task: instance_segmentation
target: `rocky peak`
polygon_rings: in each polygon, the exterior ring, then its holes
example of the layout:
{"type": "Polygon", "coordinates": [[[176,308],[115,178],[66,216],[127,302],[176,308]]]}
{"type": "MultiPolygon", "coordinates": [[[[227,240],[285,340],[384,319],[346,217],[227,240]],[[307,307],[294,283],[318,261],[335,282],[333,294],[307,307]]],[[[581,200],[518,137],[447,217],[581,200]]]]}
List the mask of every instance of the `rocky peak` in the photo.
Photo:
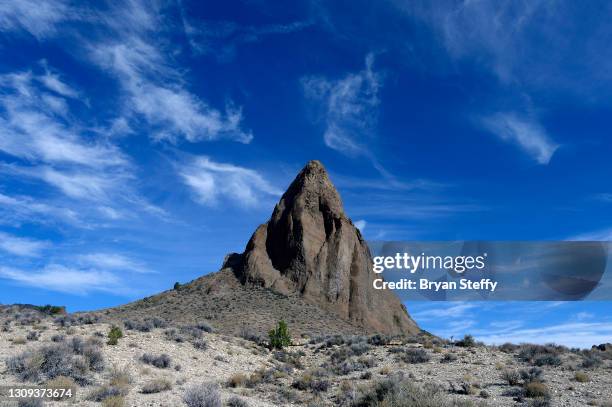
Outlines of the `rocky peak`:
{"type": "Polygon", "coordinates": [[[255,284],[265,286],[283,294],[299,294],[307,301],[334,312],[341,317],[361,325],[369,331],[388,333],[413,333],[419,330],[393,292],[373,290],[372,283],[374,277],[370,252],[359,231],[344,213],[340,197],[322,164],[318,161],[310,161],[300,172],[276,205],[269,221],[259,226],[251,238],[243,254],[233,258],[231,267],[244,284],[255,284]]]}

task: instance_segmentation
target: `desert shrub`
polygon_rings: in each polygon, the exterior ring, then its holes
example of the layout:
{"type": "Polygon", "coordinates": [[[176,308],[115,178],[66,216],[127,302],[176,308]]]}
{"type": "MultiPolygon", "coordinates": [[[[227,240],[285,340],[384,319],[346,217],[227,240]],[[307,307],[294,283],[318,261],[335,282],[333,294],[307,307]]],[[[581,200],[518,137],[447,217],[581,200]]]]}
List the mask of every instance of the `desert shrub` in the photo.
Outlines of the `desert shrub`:
{"type": "Polygon", "coordinates": [[[531,398],[550,398],[550,392],[545,384],[538,381],[533,381],[525,384],[524,388],[525,396],[531,398]]]}
{"type": "Polygon", "coordinates": [[[62,316],[55,318],[54,321],[55,324],[61,327],[68,327],[72,325],[72,321],[73,321],[71,317],[67,315],[62,315],[62,316]]]}
{"type": "Polygon", "coordinates": [[[97,323],[100,321],[100,317],[97,315],[87,314],[83,314],[72,318],[72,324],[81,325],[89,325],[97,323]]]}
{"type": "Polygon", "coordinates": [[[373,367],[377,364],[373,358],[367,358],[363,357],[356,360],[351,359],[345,361],[339,365],[333,368],[334,373],[341,375],[346,375],[352,372],[357,371],[361,371],[373,367]]]}
{"type": "Polygon", "coordinates": [[[520,346],[510,343],[505,343],[501,345],[497,348],[502,352],[507,353],[514,353],[519,347],[520,346]]]}
{"type": "Polygon", "coordinates": [[[201,339],[197,339],[193,341],[192,340],[192,345],[193,345],[195,349],[202,350],[207,350],[208,348],[208,344],[205,340],[201,339]]]}
{"type": "Polygon", "coordinates": [[[602,359],[598,356],[593,354],[588,354],[583,357],[583,358],[582,362],[580,366],[585,369],[591,369],[596,368],[602,365],[603,363],[602,359]]]}
{"type": "Polygon", "coordinates": [[[539,397],[541,398],[536,398],[528,401],[527,406],[530,407],[550,407],[551,405],[550,399],[539,397]]]}
{"type": "Polygon", "coordinates": [[[351,404],[352,407],[377,407],[381,406],[400,407],[450,407],[455,405],[447,397],[444,391],[440,388],[432,385],[428,385],[421,387],[415,384],[410,380],[406,380],[401,377],[393,377],[378,382],[357,396],[351,404]]]}
{"type": "Polygon", "coordinates": [[[140,321],[128,320],[124,320],[123,323],[125,329],[128,330],[133,330],[141,332],[149,332],[155,327],[152,321],[140,321]]]}
{"type": "Polygon", "coordinates": [[[110,370],[108,375],[109,379],[109,384],[112,386],[118,387],[126,390],[133,381],[132,375],[130,373],[128,366],[120,367],[116,365],[113,365],[110,370]]]}
{"type": "Polygon", "coordinates": [[[164,328],[168,325],[166,321],[161,319],[157,317],[151,317],[153,318],[144,319],[151,322],[155,328],[164,328]]]}
{"type": "Polygon", "coordinates": [[[26,337],[27,340],[30,341],[38,341],[38,340],[40,336],[39,332],[35,331],[29,331],[26,337]]]}
{"type": "Polygon", "coordinates": [[[89,368],[94,371],[101,371],[104,367],[104,362],[102,352],[98,349],[103,345],[97,338],[89,338],[86,342],[80,337],[73,337],[66,345],[70,348],[75,355],[80,355],[84,357],[89,368]]]}
{"type": "Polygon", "coordinates": [[[274,359],[292,366],[292,367],[300,369],[303,368],[303,364],[301,360],[301,354],[297,352],[277,351],[273,352],[274,359]]]}
{"type": "Polygon", "coordinates": [[[199,329],[195,326],[183,326],[179,328],[180,333],[192,339],[198,339],[202,337],[203,333],[203,331],[199,329]]]}
{"type": "Polygon", "coordinates": [[[447,353],[441,358],[440,362],[443,363],[451,363],[457,361],[458,358],[456,354],[452,353],[447,353]]]}
{"type": "Polygon", "coordinates": [[[18,401],[16,406],[19,407],[44,407],[44,403],[42,399],[32,398],[30,399],[22,399],[18,401]]]}
{"type": "Polygon", "coordinates": [[[187,407],[221,407],[221,400],[218,388],[214,383],[204,383],[197,385],[193,385],[186,390],[183,396],[183,400],[187,407]]]}
{"type": "Polygon", "coordinates": [[[374,346],[381,346],[388,345],[391,341],[391,337],[390,337],[386,335],[379,334],[375,334],[368,338],[368,343],[374,346]]]}
{"type": "Polygon", "coordinates": [[[144,353],[140,359],[143,363],[151,365],[161,369],[168,368],[172,362],[170,358],[167,354],[163,354],[156,356],[148,353],[144,353]]]}
{"type": "Polygon", "coordinates": [[[17,376],[22,381],[37,381],[40,375],[42,360],[39,358],[34,356],[33,352],[28,351],[15,356],[9,357],[6,361],[7,368],[9,372],[17,376]]]}
{"type": "Polygon", "coordinates": [[[212,333],[214,330],[212,326],[205,322],[200,322],[196,324],[195,327],[200,330],[207,333],[212,333]]]}
{"type": "Polygon", "coordinates": [[[369,351],[371,348],[367,343],[363,342],[358,342],[350,345],[350,349],[352,354],[358,356],[369,351]]]}
{"type": "Polygon", "coordinates": [[[259,345],[263,345],[265,342],[264,338],[262,337],[250,328],[246,326],[242,326],[238,332],[238,336],[244,339],[255,343],[259,345]]]}
{"type": "Polygon", "coordinates": [[[82,355],[74,354],[71,348],[65,344],[61,343],[44,346],[34,351],[28,351],[7,360],[7,366],[9,371],[23,381],[38,381],[42,379],[52,379],[59,376],[65,376],[73,379],[80,384],[88,384],[87,374],[91,367],[89,361],[82,355]]]}
{"type": "Polygon", "coordinates": [[[102,407],[125,407],[125,404],[126,405],[124,396],[117,395],[115,396],[111,396],[102,400],[102,404],[101,402],[102,407]]]}
{"type": "Polygon", "coordinates": [[[241,373],[238,373],[234,374],[228,379],[227,386],[234,388],[242,387],[246,385],[248,378],[245,374],[241,373]]]}
{"type": "Polygon", "coordinates": [[[250,374],[245,384],[246,387],[253,388],[260,384],[264,383],[268,383],[272,381],[274,377],[275,369],[258,369],[250,374]]]}
{"type": "Polygon", "coordinates": [[[93,346],[86,346],[83,350],[82,355],[87,361],[89,368],[93,371],[102,371],[104,367],[104,361],[102,352],[98,349],[93,346]]]}
{"type": "Polygon", "coordinates": [[[514,386],[518,385],[520,381],[521,377],[520,373],[518,371],[514,370],[507,369],[502,372],[501,377],[504,381],[506,381],[509,385],[514,386]]]}
{"type": "Polygon", "coordinates": [[[298,378],[292,383],[292,387],[302,391],[309,390],[313,391],[315,393],[326,392],[330,385],[329,381],[325,379],[318,379],[310,372],[305,372],[302,376],[298,378]]]}
{"type": "Polygon", "coordinates": [[[56,334],[52,336],[51,339],[52,342],[61,342],[65,341],[65,335],[60,334],[56,334]]]}
{"type": "Polygon", "coordinates": [[[113,399],[116,398],[122,398],[129,393],[130,385],[133,381],[127,367],[120,368],[114,365],[110,370],[108,378],[108,383],[96,388],[89,393],[86,398],[87,400],[99,402],[103,402],[110,399],[109,403],[118,402],[113,399]]]}
{"type": "Polygon", "coordinates": [[[543,370],[537,367],[533,367],[528,370],[522,370],[519,372],[521,377],[525,383],[534,382],[542,382],[544,381],[543,376],[543,370]]]}
{"type": "Polygon", "coordinates": [[[276,328],[269,331],[269,335],[270,347],[274,349],[281,349],[284,347],[291,345],[291,337],[289,333],[287,325],[282,319],[278,324],[276,328]]]}
{"type": "Polygon", "coordinates": [[[123,337],[123,334],[120,328],[116,326],[112,326],[108,333],[108,339],[107,344],[110,345],[116,345],[118,344],[118,340],[123,337]]]}
{"type": "Polygon", "coordinates": [[[559,356],[552,354],[543,354],[545,355],[540,355],[534,358],[533,363],[537,366],[559,366],[563,363],[562,362],[559,356]]]}
{"type": "Polygon", "coordinates": [[[590,378],[586,373],[582,372],[576,372],[574,376],[574,380],[581,383],[585,383],[590,381],[590,378]]]}
{"type": "Polygon", "coordinates": [[[74,353],[81,354],[85,346],[85,343],[82,337],[73,337],[68,343],[67,345],[71,347],[71,348],[74,353]]]}
{"type": "Polygon", "coordinates": [[[179,343],[185,342],[186,338],[182,335],[175,329],[171,328],[164,331],[164,334],[167,340],[172,341],[179,343]]]}
{"type": "Polygon", "coordinates": [[[236,396],[231,396],[227,401],[227,406],[230,407],[249,407],[249,404],[244,400],[236,396]]]}
{"type": "Polygon", "coordinates": [[[478,391],[478,387],[472,383],[468,381],[463,381],[459,386],[459,387],[454,389],[456,393],[460,394],[469,395],[475,395],[478,391]]]}
{"type": "Polygon", "coordinates": [[[175,282],[173,286],[173,289],[177,291],[181,289],[181,284],[179,282],[175,282]]]}
{"type": "Polygon", "coordinates": [[[561,364],[561,360],[557,356],[569,351],[566,347],[553,344],[542,345],[528,344],[523,344],[518,349],[518,353],[517,358],[522,361],[528,363],[540,363],[540,366],[546,365],[551,362],[553,367],[561,364]]]}
{"type": "Polygon", "coordinates": [[[117,397],[121,397],[127,393],[126,389],[116,386],[109,385],[107,384],[94,389],[87,395],[86,399],[90,401],[101,402],[110,398],[117,397]]]}
{"type": "Polygon", "coordinates": [[[415,364],[418,363],[425,363],[429,361],[430,357],[426,351],[422,349],[409,348],[400,356],[401,360],[407,363],[415,364]]]}
{"type": "Polygon", "coordinates": [[[481,390],[479,394],[480,397],[486,399],[490,398],[491,396],[489,392],[485,390],[481,390]]]}
{"type": "MultiPolygon", "coordinates": [[[[74,396],[77,386],[75,382],[72,378],[63,376],[59,376],[50,380],[45,384],[45,388],[52,389],[70,389],[74,396]]],[[[59,397],[53,398],[53,400],[57,401],[62,399],[59,397]]]]}
{"type": "Polygon", "coordinates": [[[468,334],[466,334],[462,339],[456,342],[456,345],[460,347],[464,347],[469,348],[476,346],[476,342],[473,336],[468,334]]]}
{"type": "Polygon", "coordinates": [[[158,393],[163,391],[167,391],[172,389],[172,385],[170,381],[163,378],[159,378],[145,384],[142,388],[140,393],[147,394],[158,393]]]}

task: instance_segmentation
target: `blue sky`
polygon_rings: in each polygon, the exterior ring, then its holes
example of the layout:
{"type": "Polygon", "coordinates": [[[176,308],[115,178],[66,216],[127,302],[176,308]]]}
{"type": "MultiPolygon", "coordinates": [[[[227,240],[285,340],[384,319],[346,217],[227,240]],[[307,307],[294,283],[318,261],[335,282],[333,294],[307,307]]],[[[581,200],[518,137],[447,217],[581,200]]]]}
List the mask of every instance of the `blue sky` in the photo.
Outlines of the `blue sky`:
{"type": "MultiPolygon", "coordinates": [[[[313,158],[323,161],[342,194],[347,211],[369,239],[609,240],[612,235],[612,179],[610,126],[612,86],[611,5],[605,2],[499,1],[264,2],[259,0],[216,2],[159,1],[70,2],[63,0],[23,0],[4,3],[0,10],[0,302],[65,303],[72,311],[115,305],[159,291],[218,269],[226,252],[241,251],[254,228],[267,219],[276,200],[304,163],[313,158]]],[[[503,336],[584,346],[611,339],[610,303],[561,304],[492,303],[408,304],[418,322],[434,333],[457,336],[467,330],[492,343],[503,336]]]]}

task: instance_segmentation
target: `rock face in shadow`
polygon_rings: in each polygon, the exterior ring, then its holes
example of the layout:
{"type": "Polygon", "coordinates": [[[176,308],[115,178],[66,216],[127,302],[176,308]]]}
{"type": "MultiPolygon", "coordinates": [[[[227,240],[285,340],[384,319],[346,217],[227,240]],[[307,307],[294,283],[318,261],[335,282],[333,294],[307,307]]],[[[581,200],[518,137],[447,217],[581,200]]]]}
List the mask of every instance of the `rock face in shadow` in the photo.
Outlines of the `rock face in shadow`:
{"type": "Polygon", "coordinates": [[[259,285],[287,295],[299,294],[305,301],[334,312],[342,318],[362,326],[366,331],[390,334],[413,334],[420,331],[396,296],[390,291],[373,289],[372,282],[376,276],[372,270],[372,259],[369,249],[360,232],[345,214],[339,194],[331,182],[325,169],[319,161],[311,161],[302,170],[276,205],[269,221],[259,226],[252,236],[243,254],[230,256],[223,267],[233,270],[243,284],[259,285]]]}

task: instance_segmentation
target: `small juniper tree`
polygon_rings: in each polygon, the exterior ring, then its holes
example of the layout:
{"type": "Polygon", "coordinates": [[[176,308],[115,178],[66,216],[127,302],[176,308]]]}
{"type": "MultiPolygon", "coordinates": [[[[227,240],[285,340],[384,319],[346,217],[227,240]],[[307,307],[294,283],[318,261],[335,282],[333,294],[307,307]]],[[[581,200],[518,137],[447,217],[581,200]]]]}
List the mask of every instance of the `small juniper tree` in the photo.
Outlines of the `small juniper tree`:
{"type": "Polygon", "coordinates": [[[288,331],[288,326],[282,319],[278,324],[276,328],[269,331],[270,347],[274,349],[282,349],[283,347],[291,345],[291,337],[288,331]]]}
{"type": "Polygon", "coordinates": [[[181,284],[179,282],[175,282],[174,287],[173,285],[174,290],[179,290],[181,288],[181,284]]]}
{"type": "Polygon", "coordinates": [[[112,326],[108,334],[108,339],[107,344],[110,345],[117,345],[118,343],[118,339],[122,338],[123,336],[121,329],[116,326],[112,326]]]}

